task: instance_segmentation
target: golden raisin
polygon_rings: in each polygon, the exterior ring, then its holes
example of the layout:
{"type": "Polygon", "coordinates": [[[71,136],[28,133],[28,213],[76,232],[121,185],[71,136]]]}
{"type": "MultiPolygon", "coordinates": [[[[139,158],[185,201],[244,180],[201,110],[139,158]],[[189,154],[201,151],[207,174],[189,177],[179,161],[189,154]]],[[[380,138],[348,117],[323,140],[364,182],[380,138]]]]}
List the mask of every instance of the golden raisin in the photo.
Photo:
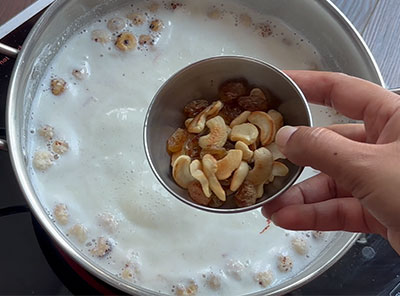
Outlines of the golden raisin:
{"type": "Polygon", "coordinates": [[[257,191],[254,185],[250,182],[246,180],[245,180],[238,190],[236,194],[235,195],[235,202],[238,207],[244,207],[248,206],[253,205],[256,203],[257,195],[257,191]]]}
{"type": "Polygon", "coordinates": [[[63,79],[59,78],[56,78],[51,80],[51,92],[55,95],[57,96],[62,94],[65,91],[66,87],[66,83],[63,79]]]}
{"type": "Polygon", "coordinates": [[[161,31],[163,27],[163,24],[161,20],[157,19],[152,21],[149,27],[152,31],[157,32],[161,31]]]}
{"type": "Polygon", "coordinates": [[[209,106],[209,102],[207,100],[203,100],[202,99],[198,100],[195,100],[190,102],[185,106],[183,111],[186,117],[190,118],[194,118],[197,115],[207,107],[209,106]]]}
{"type": "Polygon", "coordinates": [[[180,151],[185,143],[188,137],[188,134],[186,130],[179,128],[170,136],[170,137],[167,142],[167,147],[168,151],[172,152],[172,153],[180,151]]]}
{"type": "Polygon", "coordinates": [[[115,43],[116,47],[122,51],[127,51],[132,50],[136,47],[137,43],[136,37],[133,34],[126,32],[119,35],[118,35],[117,39],[115,43]]]}
{"type": "Polygon", "coordinates": [[[202,157],[207,154],[211,154],[215,159],[219,160],[223,158],[227,155],[227,152],[225,148],[213,147],[208,147],[210,148],[205,148],[201,150],[200,154],[200,158],[204,158],[202,157]]]}
{"type": "Polygon", "coordinates": [[[199,145],[199,137],[202,135],[199,135],[189,134],[187,139],[184,145],[184,148],[185,154],[189,156],[193,159],[198,159],[200,156],[201,148],[199,145]]]}
{"type": "Polygon", "coordinates": [[[243,80],[239,81],[235,80],[233,81],[228,81],[222,84],[219,89],[219,95],[218,95],[220,99],[223,103],[228,103],[233,101],[242,96],[245,96],[248,92],[247,86],[247,82],[243,80]]]}
{"type": "Polygon", "coordinates": [[[207,197],[204,193],[202,189],[200,182],[196,181],[192,182],[188,185],[188,191],[189,195],[194,202],[198,204],[206,206],[207,205],[208,205],[211,200],[211,197],[207,197]]]}

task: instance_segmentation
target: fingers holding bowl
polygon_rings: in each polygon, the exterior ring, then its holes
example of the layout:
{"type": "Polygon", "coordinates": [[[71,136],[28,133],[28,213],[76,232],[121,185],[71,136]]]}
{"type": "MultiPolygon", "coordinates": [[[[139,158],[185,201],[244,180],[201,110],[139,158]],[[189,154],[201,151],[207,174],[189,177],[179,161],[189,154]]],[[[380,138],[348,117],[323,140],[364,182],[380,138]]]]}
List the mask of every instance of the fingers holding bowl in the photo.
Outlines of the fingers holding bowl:
{"type": "Polygon", "coordinates": [[[386,237],[386,228],[371,215],[361,204],[359,200],[351,197],[344,198],[330,199],[319,202],[307,204],[295,204],[284,207],[272,214],[271,218],[274,224],[286,229],[297,230],[344,231],[370,233],[376,233],[386,237]]]}
{"type": "Polygon", "coordinates": [[[300,205],[316,203],[331,199],[339,198],[352,195],[348,192],[337,186],[336,182],[326,174],[321,173],[296,185],[291,188],[279,197],[280,198],[275,199],[263,206],[262,212],[267,218],[271,218],[271,215],[283,208],[294,205],[300,205]]]}
{"type": "Polygon", "coordinates": [[[276,136],[276,143],[283,154],[292,162],[301,166],[309,166],[325,173],[333,178],[341,184],[345,188],[350,191],[358,179],[365,173],[365,169],[372,166],[378,148],[374,145],[357,142],[349,139],[327,128],[323,128],[319,127],[315,128],[306,127],[302,126],[298,127],[289,127],[287,126],[280,129],[276,136]]]}
{"type": "MultiPolygon", "coordinates": [[[[374,143],[379,143],[388,142],[399,139],[399,135],[386,135],[385,128],[388,125],[395,127],[400,125],[400,115],[396,116],[398,110],[400,110],[400,96],[375,84],[365,80],[339,73],[312,71],[305,71],[291,70],[285,72],[295,81],[302,90],[309,102],[315,104],[328,106],[333,108],[342,114],[350,118],[364,121],[368,132],[367,137],[367,142],[374,143]],[[384,135],[381,135],[382,131],[384,135]]],[[[386,130],[391,130],[387,127],[386,130]]]]}
{"type": "Polygon", "coordinates": [[[359,142],[365,143],[366,141],[366,133],[364,124],[348,123],[350,124],[336,124],[328,126],[326,126],[326,128],[331,130],[348,139],[359,142]]]}
{"type": "Polygon", "coordinates": [[[392,103],[398,99],[397,95],[371,82],[354,77],[341,73],[313,71],[305,71],[291,70],[284,72],[291,77],[302,90],[309,102],[320,105],[323,105],[331,107],[348,117],[359,120],[366,119],[369,110],[373,110],[375,115],[378,109],[377,106],[392,103]]]}

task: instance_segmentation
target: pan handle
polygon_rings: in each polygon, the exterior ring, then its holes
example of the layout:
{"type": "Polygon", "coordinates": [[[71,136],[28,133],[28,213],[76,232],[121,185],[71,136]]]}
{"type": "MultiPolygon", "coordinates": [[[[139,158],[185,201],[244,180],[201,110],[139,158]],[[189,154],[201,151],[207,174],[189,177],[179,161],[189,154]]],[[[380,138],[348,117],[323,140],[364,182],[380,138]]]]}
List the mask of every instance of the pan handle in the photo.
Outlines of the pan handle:
{"type": "Polygon", "coordinates": [[[8,146],[6,141],[2,139],[0,139],[0,150],[3,151],[8,151],[8,146]]]}
{"type": "MultiPolygon", "coordinates": [[[[16,58],[19,52],[19,50],[9,46],[2,43],[0,43],[0,54],[4,54],[9,57],[12,58],[16,58]]],[[[8,146],[6,140],[4,140],[0,138],[0,151],[8,151],[8,146]]]]}
{"type": "Polygon", "coordinates": [[[11,58],[16,58],[19,52],[19,50],[9,46],[2,43],[0,43],[0,54],[4,54],[11,58]]]}

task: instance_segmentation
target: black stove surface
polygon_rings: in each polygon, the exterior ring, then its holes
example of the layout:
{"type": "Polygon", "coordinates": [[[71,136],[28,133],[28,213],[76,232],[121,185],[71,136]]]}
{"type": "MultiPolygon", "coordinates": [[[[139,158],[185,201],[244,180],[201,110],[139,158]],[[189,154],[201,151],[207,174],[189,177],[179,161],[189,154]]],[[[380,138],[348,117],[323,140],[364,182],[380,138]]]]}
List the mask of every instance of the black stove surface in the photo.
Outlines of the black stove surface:
{"type": "MultiPolygon", "coordinates": [[[[8,154],[0,151],[0,295],[13,294],[68,295],[123,294],[90,275],[76,264],[55,245],[31,214],[19,187],[13,172],[8,154]]],[[[376,235],[367,235],[362,237],[350,250],[347,254],[326,272],[313,281],[288,294],[290,295],[381,295],[400,296],[400,257],[395,253],[386,240],[376,235]]],[[[5,106],[8,85],[14,61],[0,54],[0,137],[5,138],[5,106]]],[[[0,41],[6,44],[15,47],[20,46],[39,16],[37,15],[9,34],[0,41]]]]}

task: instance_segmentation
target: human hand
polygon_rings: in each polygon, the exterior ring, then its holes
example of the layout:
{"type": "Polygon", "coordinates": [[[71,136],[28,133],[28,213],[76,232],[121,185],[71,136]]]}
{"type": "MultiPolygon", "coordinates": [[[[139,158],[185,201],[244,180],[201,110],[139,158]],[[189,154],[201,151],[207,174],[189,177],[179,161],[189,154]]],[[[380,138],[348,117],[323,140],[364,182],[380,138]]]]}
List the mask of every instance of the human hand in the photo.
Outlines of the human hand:
{"type": "Polygon", "coordinates": [[[294,186],[276,199],[265,205],[262,210],[265,216],[272,219],[275,224],[281,227],[294,230],[341,230],[355,232],[376,233],[386,237],[394,249],[400,254],[400,96],[369,82],[342,74],[335,73],[304,71],[287,71],[286,73],[297,83],[309,102],[332,107],[345,116],[358,120],[363,120],[365,124],[353,124],[335,125],[324,128],[296,127],[284,127],[277,133],[276,141],[282,152],[293,163],[303,166],[310,166],[322,172],[318,175],[294,186]]]}

